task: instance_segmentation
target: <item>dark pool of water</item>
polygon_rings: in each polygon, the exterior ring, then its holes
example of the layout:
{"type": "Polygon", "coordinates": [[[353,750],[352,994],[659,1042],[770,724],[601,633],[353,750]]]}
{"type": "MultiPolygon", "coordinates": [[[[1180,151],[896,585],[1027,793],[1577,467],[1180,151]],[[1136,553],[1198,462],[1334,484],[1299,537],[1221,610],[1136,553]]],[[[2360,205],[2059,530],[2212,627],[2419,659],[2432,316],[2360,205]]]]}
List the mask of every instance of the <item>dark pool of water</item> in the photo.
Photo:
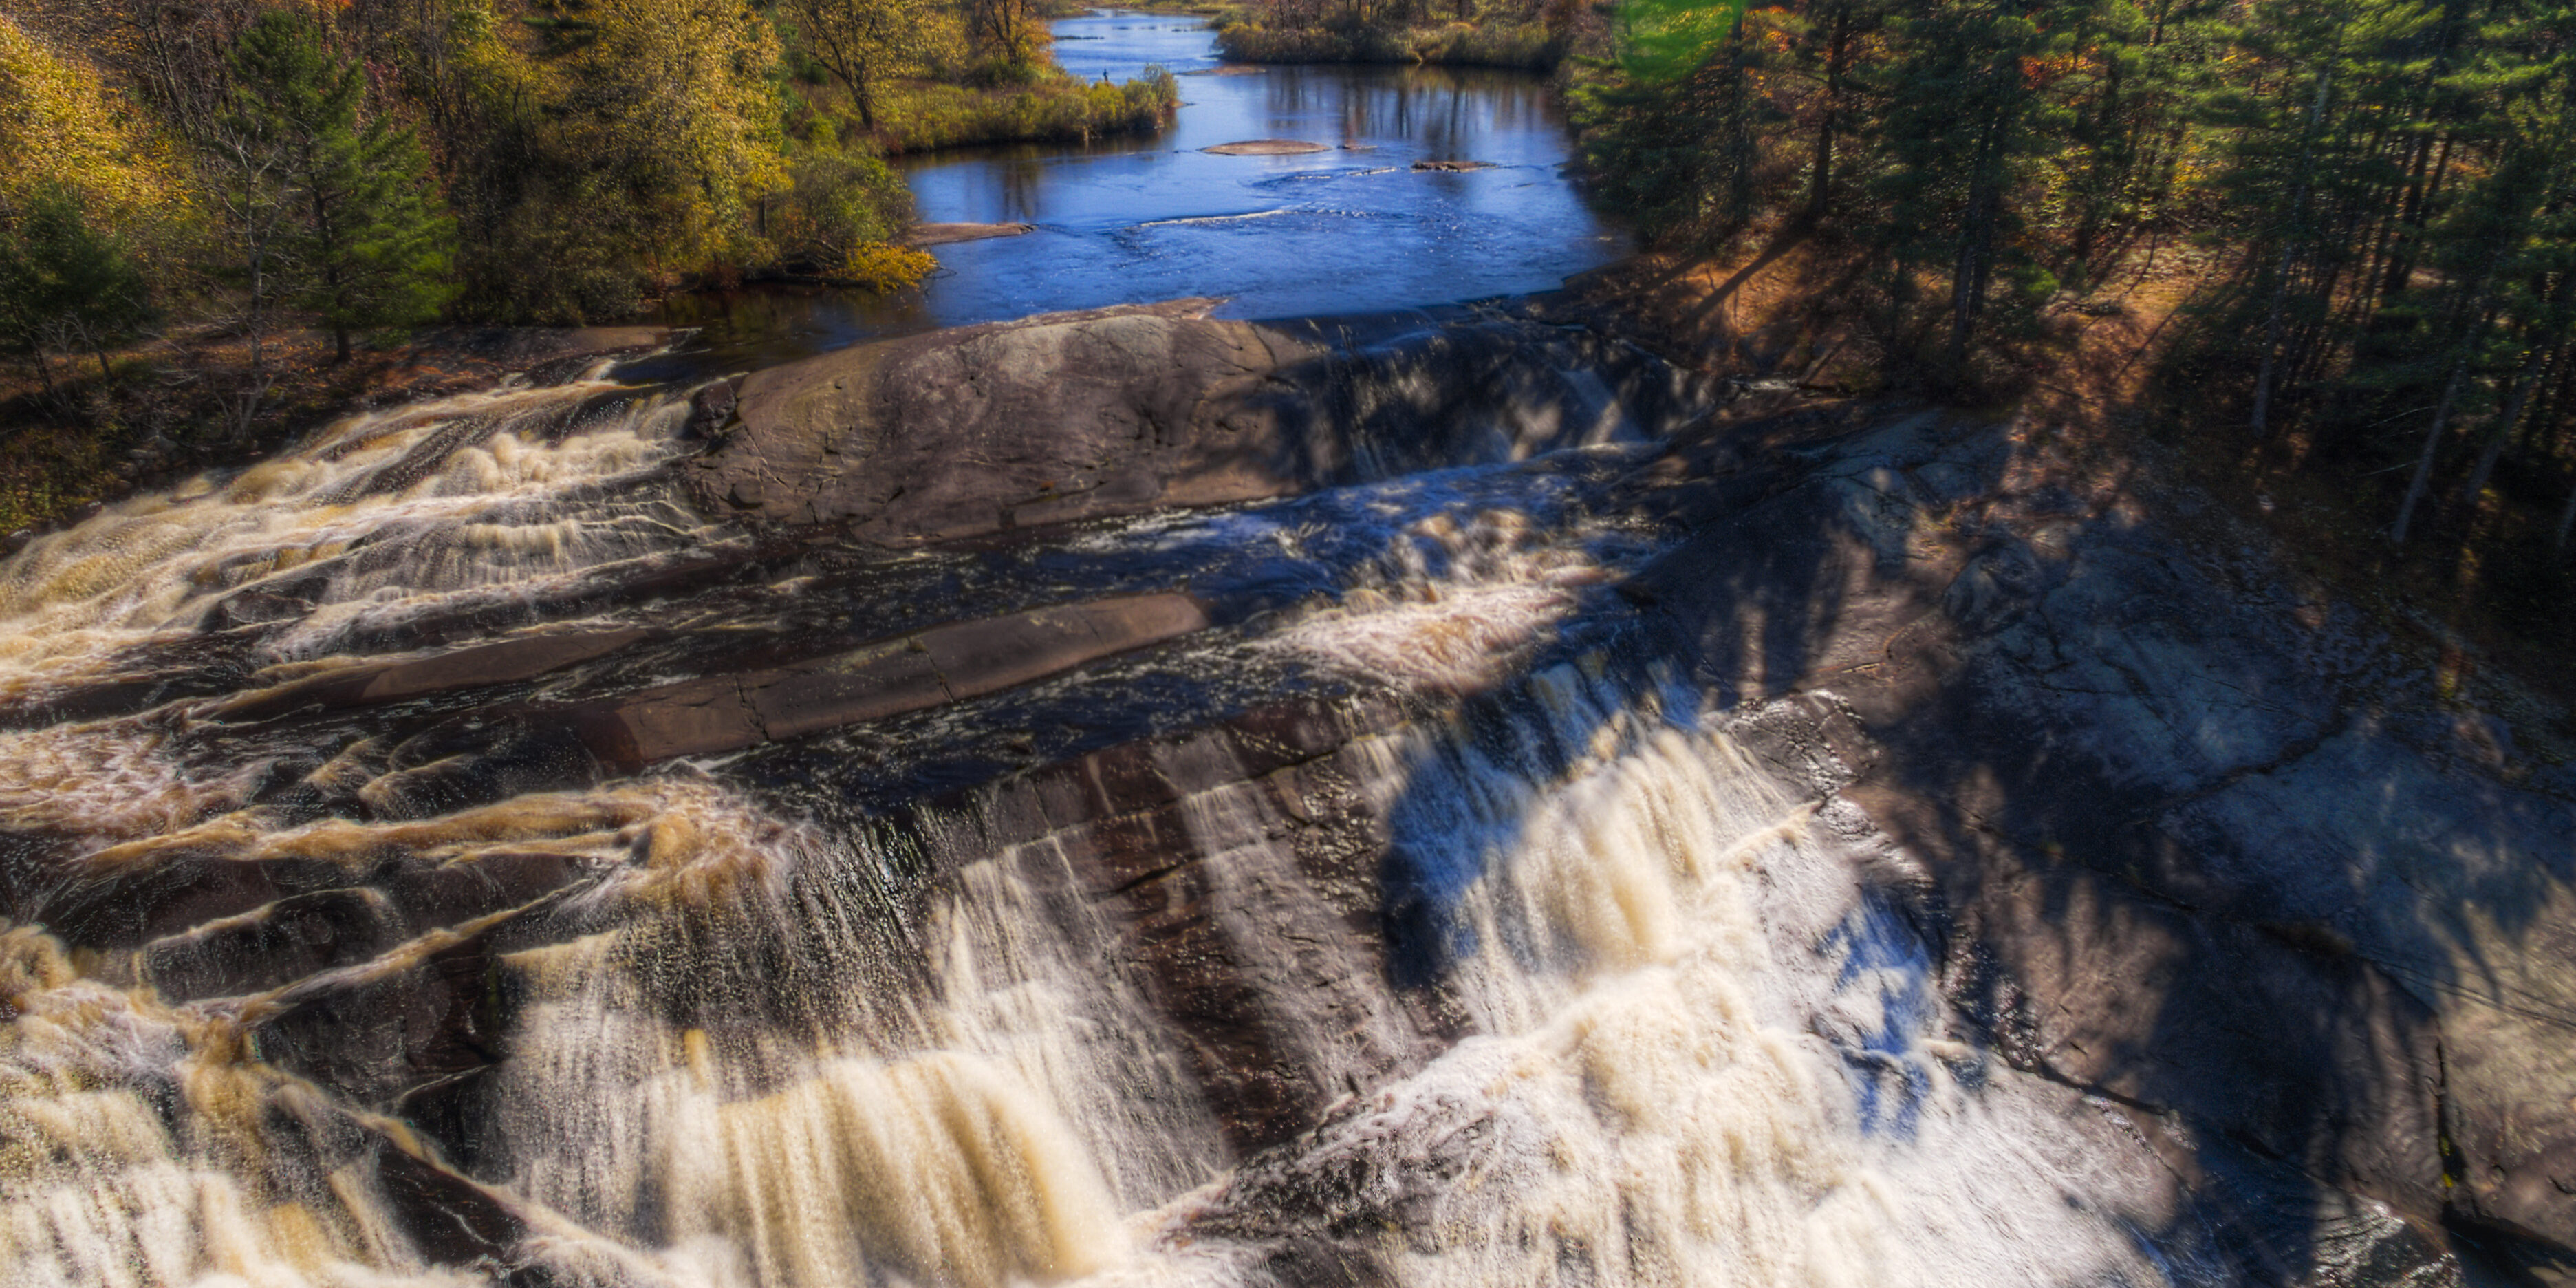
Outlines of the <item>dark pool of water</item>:
{"type": "Polygon", "coordinates": [[[686,353],[646,374],[676,376],[769,365],[876,336],[1060,310],[1191,296],[1226,296],[1225,316],[1260,317],[1365,312],[1542,290],[1625,252],[1625,236],[1590,210],[1567,172],[1572,143],[1554,92],[1535,74],[1478,69],[1368,66],[1219,67],[1211,33],[1194,18],[1110,11],[1055,22],[1057,61],[1073,74],[1123,80],[1157,64],[1181,75],[1183,105],[1173,126],[1157,136],[935,154],[902,162],[925,222],[1032,222],[1031,235],[936,247],[944,271],[922,289],[887,298],[834,290],[770,288],[684,297],[667,308],[664,321],[705,328],[686,353]],[[1330,151],[1282,157],[1222,157],[1201,149],[1249,138],[1295,138],[1329,145],[1330,151]],[[1492,168],[1465,172],[1413,171],[1415,161],[1486,161],[1492,168]]]}

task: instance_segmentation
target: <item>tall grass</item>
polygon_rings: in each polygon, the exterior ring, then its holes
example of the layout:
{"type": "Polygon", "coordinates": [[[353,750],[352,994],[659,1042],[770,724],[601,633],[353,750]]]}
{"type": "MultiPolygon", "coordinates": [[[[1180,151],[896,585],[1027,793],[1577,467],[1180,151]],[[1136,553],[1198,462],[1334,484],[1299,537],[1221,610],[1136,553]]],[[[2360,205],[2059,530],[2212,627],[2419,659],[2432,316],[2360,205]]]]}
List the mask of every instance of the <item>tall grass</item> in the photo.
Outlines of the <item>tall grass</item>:
{"type": "Polygon", "coordinates": [[[1465,22],[1402,28],[1369,26],[1349,28],[1266,28],[1250,21],[1221,27],[1217,40],[1218,53],[1229,60],[1259,63],[1428,63],[1553,70],[1564,57],[1564,43],[1538,23],[1484,27],[1465,22]]]}
{"type": "Polygon", "coordinates": [[[887,88],[882,94],[875,142],[888,153],[916,152],[969,145],[1017,142],[1083,142],[1102,137],[1159,130],[1178,101],[1178,82],[1166,71],[1155,66],[1138,78],[1118,85],[1058,74],[1024,84],[982,88],[917,81],[887,88]]]}

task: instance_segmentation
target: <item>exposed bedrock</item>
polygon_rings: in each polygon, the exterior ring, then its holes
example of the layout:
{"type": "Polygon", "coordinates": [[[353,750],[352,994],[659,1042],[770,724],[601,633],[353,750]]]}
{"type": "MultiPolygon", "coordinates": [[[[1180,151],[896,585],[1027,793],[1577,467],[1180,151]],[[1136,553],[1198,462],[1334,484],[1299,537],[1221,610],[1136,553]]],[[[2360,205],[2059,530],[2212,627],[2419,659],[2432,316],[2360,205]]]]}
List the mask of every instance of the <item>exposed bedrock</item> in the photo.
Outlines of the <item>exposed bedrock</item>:
{"type": "MultiPolygon", "coordinates": [[[[2300,595],[2260,557],[2174,521],[2191,500],[2102,484],[2024,431],[1904,408],[1849,406],[1718,423],[1710,391],[1608,338],[1512,315],[1271,325],[1217,320],[1188,303],[1048,318],[880,342],[698,391],[691,414],[706,449],[671,465],[697,504],[758,534],[416,623],[261,689],[250,613],[88,690],[14,695],[4,721],[67,782],[139,782],[179,803],[96,837],[39,793],[0,847],[0,897],[154,1022],[236,1040],[312,1127],[315,1175],[367,1174],[422,1261],[508,1271],[572,1227],[641,1256],[733,1211],[712,1162],[856,1113],[958,1118],[1021,1103],[949,1059],[978,1039],[1042,1070],[1118,1213],[1170,1209],[1167,1237],[1238,1248],[1245,1283],[1400,1283],[1407,1257],[1476,1256],[1505,1197],[1552,1190],[1564,1203],[1516,1229],[1572,1282],[1665,1274],[1647,1205],[1574,1200],[1661,1165],[1585,1154],[1569,1120],[1631,1129],[1714,1078],[1621,1086],[1624,1030],[1547,1018],[1606,976],[1686,970],[1672,874],[1611,871],[1632,850],[1707,841],[1686,867],[1746,866],[1744,952],[1931,981],[1918,1007],[1798,999],[1772,1047],[1803,1042],[1889,1132],[1925,1068],[2045,1114],[2140,1223],[2125,1237],[2194,1256],[2211,1283],[2457,1283],[2451,1250],[2515,1283],[2567,1284],[2576,1259],[2576,779],[2518,753],[2500,724],[2452,703],[2353,613],[2300,595]],[[1174,550],[1041,525],[1295,496],[1403,474],[1597,445],[1366,530],[1371,550],[1334,553],[1331,521],[1397,505],[1379,490],[1225,514],[1283,552],[1250,571],[1173,536],[1174,550]],[[1553,490],[1594,527],[1550,550],[1508,504],[1553,490]],[[1409,684],[1414,655],[1461,637],[1503,662],[1409,684]],[[1298,632],[1319,622],[1392,649],[1334,654],[1298,632]]],[[[1790,1151],[1831,1124],[1780,1116],[1747,1152],[1790,1151]]],[[[1840,1163],[1813,1161],[1782,1187],[1791,1221],[1840,1163]]],[[[139,1102],[170,1103],[141,1059],[116,1065],[139,1102]]],[[[1693,1158],[1712,1194],[1742,1179],[1716,1148],[1693,1158]]],[[[1765,1061],[1691,1048],[1672,1068],[1765,1061]]],[[[33,986],[0,997],[0,1019],[47,1002],[33,986]]],[[[788,1236],[743,1215],[740,1243],[788,1236]]]]}
{"type": "Polygon", "coordinates": [[[1801,463],[1758,501],[1722,515],[1624,589],[1683,636],[1703,682],[1744,704],[1830,691],[1866,732],[1876,764],[1847,793],[1929,867],[1922,897],[1949,929],[1948,990],[2013,1063],[2147,1108],[2497,1249],[2514,1271],[2557,1284],[2576,1262],[2576,816],[2567,775],[2510,755],[2499,721],[2449,706],[2352,611],[2297,594],[2254,550],[2186,542],[2113,488],[2085,496],[2033,464],[2047,455],[2000,430],[1914,415],[1788,453],[1801,463]]]}
{"type": "Polygon", "coordinates": [[[1257,323],[1206,318],[1207,301],[1180,301],[969,327],[857,346],[747,376],[729,402],[719,393],[699,420],[720,441],[682,472],[702,505],[759,524],[833,524],[870,543],[904,545],[1086,519],[1268,498],[1415,469],[1514,459],[1564,447],[1653,438],[1707,411],[1714,388],[1629,346],[1587,331],[1498,316],[1435,323],[1423,316],[1257,323]]]}

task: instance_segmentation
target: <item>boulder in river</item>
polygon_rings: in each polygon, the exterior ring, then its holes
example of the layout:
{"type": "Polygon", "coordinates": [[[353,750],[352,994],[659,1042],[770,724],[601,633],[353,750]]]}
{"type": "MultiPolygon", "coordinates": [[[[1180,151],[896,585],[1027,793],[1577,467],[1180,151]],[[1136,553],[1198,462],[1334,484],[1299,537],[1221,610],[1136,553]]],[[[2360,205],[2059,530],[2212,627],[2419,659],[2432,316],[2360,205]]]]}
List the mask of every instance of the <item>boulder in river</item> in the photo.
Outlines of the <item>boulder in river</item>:
{"type": "Polygon", "coordinates": [[[1228,156],[1273,156],[1309,154],[1328,150],[1328,145],[1304,140],[1270,138],[1226,143],[1202,149],[1209,154],[1228,156]]]}
{"type": "Polygon", "coordinates": [[[1713,400],[1710,384],[1592,333],[1499,315],[1469,315],[1444,326],[1425,314],[1261,324],[1206,316],[1214,301],[1187,300],[1030,318],[869,343],[753,374],[739,386],[738,428],[681,472],[702,506],[758,524],[833,525],[879,545],[904,545],[1179,506],[1206,506],[1274,497],[1438,463],[1512,460],[1563,447],[1653,437],[1706,412],[1713,400]]]}
{"type": "Polygon", "coordinates": [[[1023,222],[976,223],[970,222],[917,223],[904,239],[907,245],[923,248],[954,243],[1024,235],[1035,230],[1035,225],[1023,222]]]}

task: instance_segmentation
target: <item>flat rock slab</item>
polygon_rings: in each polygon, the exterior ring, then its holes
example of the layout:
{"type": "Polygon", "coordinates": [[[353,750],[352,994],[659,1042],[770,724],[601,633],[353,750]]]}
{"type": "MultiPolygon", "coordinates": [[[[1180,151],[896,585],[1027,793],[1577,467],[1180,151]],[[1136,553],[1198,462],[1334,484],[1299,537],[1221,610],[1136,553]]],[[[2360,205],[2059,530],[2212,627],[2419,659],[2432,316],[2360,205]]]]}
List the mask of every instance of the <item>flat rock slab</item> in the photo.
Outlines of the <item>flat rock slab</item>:
{"type": "Polygon", "coordinates": [[[1208,154],[1231,156],[1273,156],[1306,154],[1329,150],[1327,145],[1309,141],[1274,138],[1234,142],[1212,146],[1202,150],[1208,154]]]}
{"type": "Polygon", "coordinates": [[[1207,319],[1208,300],[1187,300],[968,327],[858,346],[750,375],[740,387],[737,429],[681,473],[703,508],[761,523],[835,525],[861,540],[894,547],[1177,505],[1204,505],[1265,498],[1294,490],[1312,471],[1294,431],[1265,410],[1262,385],[1284,366],[1325,352],[1322,346],[1244,322],[1207,319]]]}
{"type": "Polygon", "coordinates": [[[904,239],[907,244],[917,248],[980,240],[1024,235],[1035,230],[1035,225],[1021,222],[980,223],[964,222],[918,223],[904,239]]]}
{"type": "Polygon", "coordinates": [[[257,721],[309,707],[336,709],[375,705],[458,690],[531,679],[558,669],[591,660],[652,636],[645,630],[620,629],[601,632],[556,632],[458,649],[422,658],[367,662],[311,675],[214,704],[208,711],[229,720],[257,721]]]}
{"type": "Polygon", "coordinates": [[[1415,171],[1434,172],[1463,172],[1495,168],[1495,163],[1469,160],[1435,160],[1433,161],[1416,161],[1410,168],[1415,171]]]}
{"type": "Polygon", "coordinates": [[[710,450],[675,466],[693,500],[707,512],[758,527],[826,529],[842,539],[893,549],[1155,510],[1262,500],[1414,469],[1527,458],[1557,449],[1652,437],[1701,414],[1709,404],[1709,382],[1589,333],[1520,319],[1476,318],[1443,323],[1424,315],[1259,324],[1207,317],[1212,300],[1179,300],[980,325],[862,344],[747,376],[710,450]],[[1385,391],[1362,401],[1354,387],[1385,391]]]}
{"type": "Polygon", "coordinates": [[[1163,593],[1107,599],[943,626],[850,651],[774,669],[675,683],[564,712],[560,716],[595,756],[608,764],[631,767],[680,756],[720,754],[961,701],[1052,676],[1103,658],[1176,638],[1208,626],[1207,611],[1187,594],[1163,593]]]}

